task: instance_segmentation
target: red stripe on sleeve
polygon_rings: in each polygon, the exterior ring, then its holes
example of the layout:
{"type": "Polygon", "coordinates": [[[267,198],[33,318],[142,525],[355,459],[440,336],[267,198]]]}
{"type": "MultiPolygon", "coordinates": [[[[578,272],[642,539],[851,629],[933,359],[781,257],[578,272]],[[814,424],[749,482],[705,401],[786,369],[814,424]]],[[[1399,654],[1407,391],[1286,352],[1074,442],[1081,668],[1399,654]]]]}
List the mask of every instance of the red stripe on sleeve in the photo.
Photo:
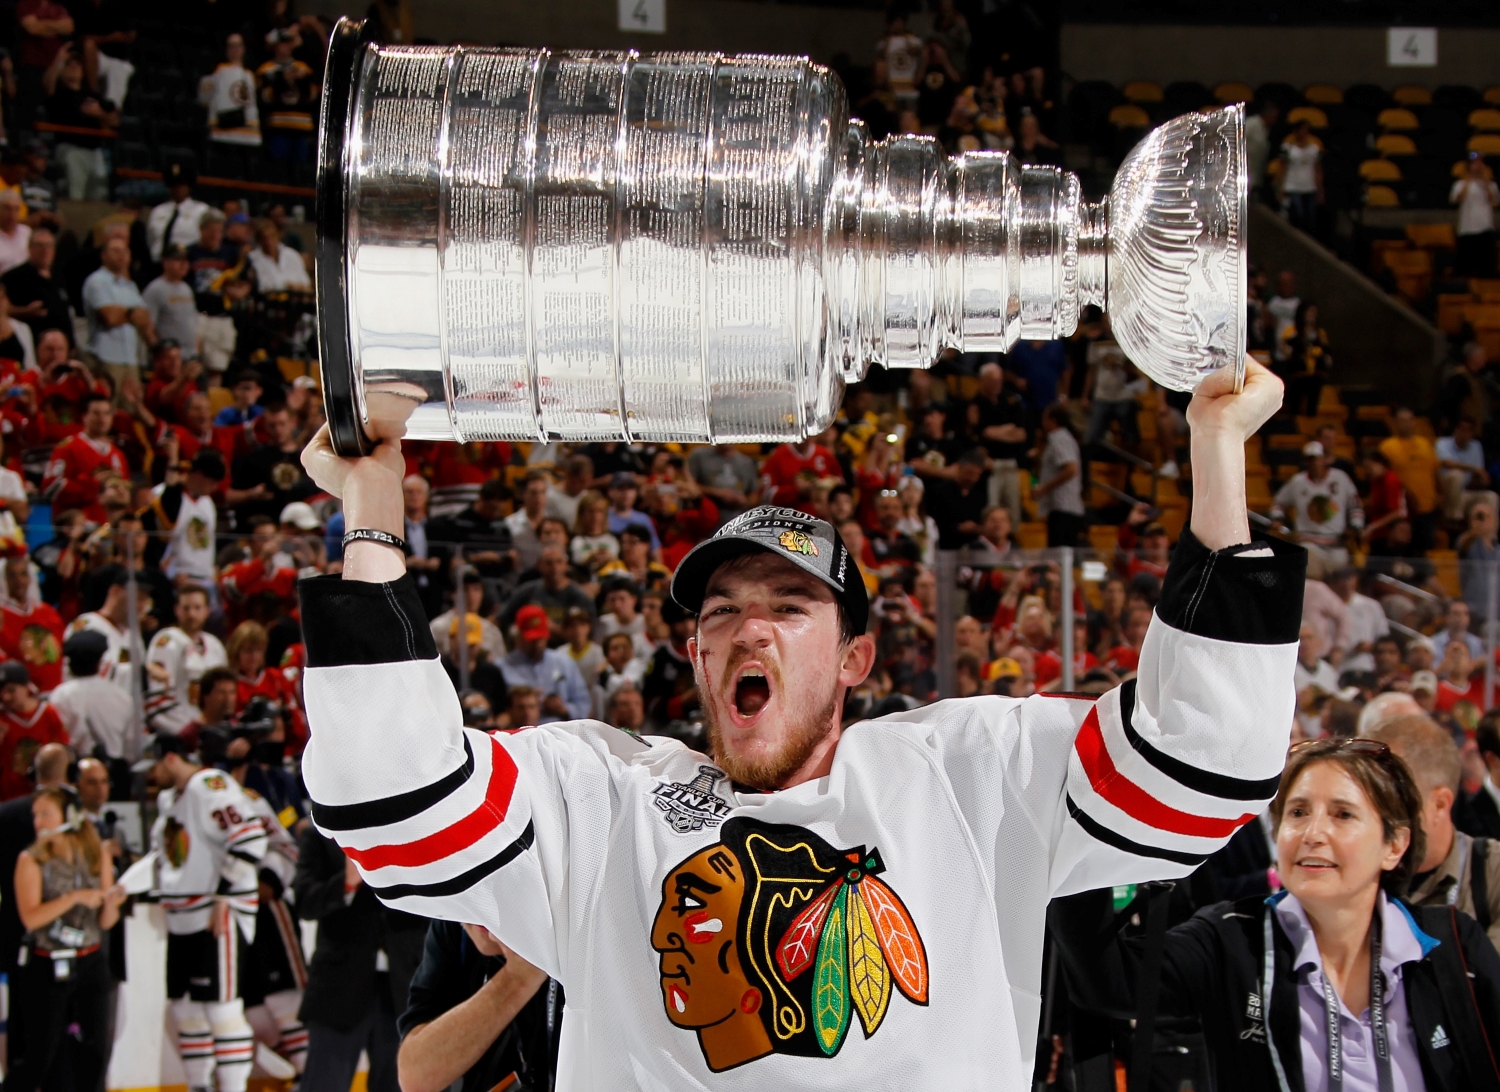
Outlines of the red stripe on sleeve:
{"type": "Polygon", "coordinates": [[[1114,764],[1105,744],[1096,705],[1088,713],[1075,741],[1075,750],[1092,787],[1098,795],[1133,818],[1150,826],[1173,834],[1206,838],[1225,838],[1255,817],[1251,813],[1236,819],[1210,818],[1187,813],[1166,805],[1120,773],[1114,764]]]}
{"type": "Polygon", "coordinates": [[[345,849],[345,855],[366,871],[390,866],[417,867],[429,864],[470,847],[499,826],[507,814],[517,778],[516,766],[506,750],[492,737],[492,772],[484,800],[474,811],[445,828],[423,838],[407,843],[375,846],[365,850],[345,849]]]}

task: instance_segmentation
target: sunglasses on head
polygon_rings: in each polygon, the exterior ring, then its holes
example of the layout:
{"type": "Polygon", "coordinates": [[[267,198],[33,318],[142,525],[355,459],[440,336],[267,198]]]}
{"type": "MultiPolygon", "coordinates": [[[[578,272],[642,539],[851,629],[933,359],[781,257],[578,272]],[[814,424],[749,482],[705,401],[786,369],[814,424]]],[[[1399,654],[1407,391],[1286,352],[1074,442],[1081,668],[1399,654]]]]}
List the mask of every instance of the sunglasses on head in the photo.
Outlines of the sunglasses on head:
{"type": "Polygon", "coordinates": [[[1289,756],[1294,755],[1311,747],[1322,746],[1326,748],[1324,754],[1331,755],[1343,752],[1369,755],[1379,760],[1383,760],[1394,757],[1394,753],[1386,743],[1366,738],[1353,737],[1340,740],[1329,747],[1331,740],[1323,739],[1302,741],[1289,748],[1289,756]]]}

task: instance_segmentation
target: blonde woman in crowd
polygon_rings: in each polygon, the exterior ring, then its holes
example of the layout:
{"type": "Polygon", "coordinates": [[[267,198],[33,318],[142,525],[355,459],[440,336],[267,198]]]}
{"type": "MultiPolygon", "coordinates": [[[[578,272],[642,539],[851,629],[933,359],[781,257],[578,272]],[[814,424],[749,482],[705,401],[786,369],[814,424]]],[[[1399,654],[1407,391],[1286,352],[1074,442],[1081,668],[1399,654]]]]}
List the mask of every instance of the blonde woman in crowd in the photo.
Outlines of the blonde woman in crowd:
{"type": "Polygon", "coordinates": [[[114,883],[113,866],[92,823],[82,815],[72,789],[60,786],[39,790],[31,803],[36,841],[18,857],[15,868],[16,909],[26,932],[21,963],[13,975],[11,1004],[25,1015],[19,1040],[10,1044],[11,1066],[5,1084],[9,1092],[33,1092],[56,1084],[55,1068],[71,1025],[79,1029],[78,1047],[69,1049],[74,1088],[91,1091],[101,1084],[111,1049],[109,1034],[110,997],[114,987],[103,946],[105,935],[117,923],[126,892],[114,883]]]}

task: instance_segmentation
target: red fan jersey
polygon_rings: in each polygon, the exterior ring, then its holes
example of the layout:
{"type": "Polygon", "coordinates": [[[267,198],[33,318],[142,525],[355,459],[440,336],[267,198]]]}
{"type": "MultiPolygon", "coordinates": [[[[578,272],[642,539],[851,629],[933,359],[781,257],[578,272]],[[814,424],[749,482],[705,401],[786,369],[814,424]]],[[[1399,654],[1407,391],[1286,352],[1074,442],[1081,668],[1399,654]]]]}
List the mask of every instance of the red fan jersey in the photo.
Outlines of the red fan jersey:
{"type": "Polygon", "coordinates": [[[63,639],[64,623],[55,609],[46,603],[41,603],[24,613],[7,605],[0,607],[0,649],[6,657],[23,663],[39,690],[49,693],[61,683],[63,675],[61,647],[63,639]]]}
{"type": "Polygon", "coordinates": [[[69,437],[57,444],[44,476],[42,492],[57,512],[74,508],[83,510],[86,517],[95,522],[103,522],[108,517],[97,501],[101,486],[101,470],[110,470],[123,477],[129,476],[129,468],[124,454],[109,440],[93,440],[80,433],[69,437]]]}
{"type": "Polygon", "coordinates": [[[765,500],[770,503],[795,506],[799,497],[799,482],[830,477],[843,480],[842,468],[831,451],[815,443],[805,456],[799,453],[799,448],[791,444],[782,444],[768,457],[762,467],[763,480],[771,493],[765,500]]]}
{"type": "Polygon", "coordinates": [[[9,800],[29,794],[34,788],[31,772],[34,756],[41,747],[50,743],[69,744],[69,735],[56,710],[49,704],[43,702],[28,716],[0,709],[0,726],[4,733],[0,740],[0,799],[9,800]]]}

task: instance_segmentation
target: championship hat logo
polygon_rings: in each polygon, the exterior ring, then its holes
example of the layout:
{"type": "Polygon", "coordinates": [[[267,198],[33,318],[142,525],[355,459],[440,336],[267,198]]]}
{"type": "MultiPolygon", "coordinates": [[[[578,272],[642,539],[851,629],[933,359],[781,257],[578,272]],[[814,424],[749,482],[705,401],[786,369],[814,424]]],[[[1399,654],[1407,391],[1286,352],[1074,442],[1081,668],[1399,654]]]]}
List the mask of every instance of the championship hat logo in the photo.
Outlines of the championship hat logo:
{"type": "Polygon", "coordinates": [[[819,550],[816,542],[804,532],[792,530],[786,530],[779,535],[779,543],[787,551],[813,557],[819,556],[819,550]]]}

